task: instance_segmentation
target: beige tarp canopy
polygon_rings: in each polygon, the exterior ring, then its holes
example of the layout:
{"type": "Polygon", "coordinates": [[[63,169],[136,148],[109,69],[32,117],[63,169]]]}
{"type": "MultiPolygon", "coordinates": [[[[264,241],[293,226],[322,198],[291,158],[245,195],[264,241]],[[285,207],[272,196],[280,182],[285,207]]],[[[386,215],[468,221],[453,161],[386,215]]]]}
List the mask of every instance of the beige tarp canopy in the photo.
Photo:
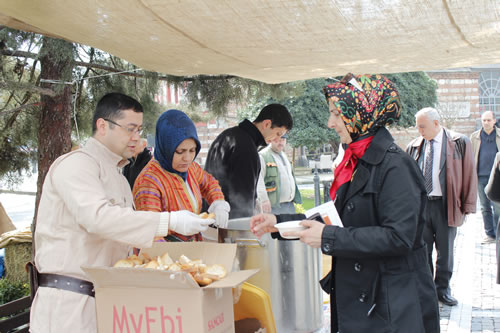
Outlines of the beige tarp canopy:
{"type": "Polygon", "coordinates": [[[0,24],[31,31],[35,31],[96,47],[127,60],[145,69],[176,75],[213,74],[231,74],[271,83],[345,74],[350,71],[356,73],[382,73],[440,69],[500,63],[500,0],[235,0],[85,0],[77,1],[55,0],[0,0],[0,24]]]}

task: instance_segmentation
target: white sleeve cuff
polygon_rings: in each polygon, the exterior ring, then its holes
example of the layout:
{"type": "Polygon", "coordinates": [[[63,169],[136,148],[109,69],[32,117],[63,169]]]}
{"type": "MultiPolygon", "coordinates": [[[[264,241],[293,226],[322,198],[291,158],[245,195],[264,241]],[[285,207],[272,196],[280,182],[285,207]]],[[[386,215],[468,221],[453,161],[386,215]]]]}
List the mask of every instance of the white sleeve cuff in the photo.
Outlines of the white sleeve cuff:
{"type": "Polygon", "coordinates": [[[155,236],[166,236],[168,235],[169,227],[170,213],[168,212],[161,212],[160,215],[160,222],[158,226],[158,228],[155,234],[155,236]]]}

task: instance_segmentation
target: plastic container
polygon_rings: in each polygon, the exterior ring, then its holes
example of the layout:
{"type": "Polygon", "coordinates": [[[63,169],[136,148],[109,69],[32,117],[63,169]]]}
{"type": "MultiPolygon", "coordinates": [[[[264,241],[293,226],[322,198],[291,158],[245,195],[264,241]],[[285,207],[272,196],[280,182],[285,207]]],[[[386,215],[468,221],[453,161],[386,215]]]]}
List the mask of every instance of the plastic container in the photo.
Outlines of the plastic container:
{"type": "Polygon", "coordinates": [[[242,292],[238,303],[234,305],[234,319],[235,321],[248,318],[255,318],[259,320],[262,326],[266,329],[266,333],[276,333],[276,327],[273,314],[270,297],[264,290],[245,281],[242,286],[242,292]]]}

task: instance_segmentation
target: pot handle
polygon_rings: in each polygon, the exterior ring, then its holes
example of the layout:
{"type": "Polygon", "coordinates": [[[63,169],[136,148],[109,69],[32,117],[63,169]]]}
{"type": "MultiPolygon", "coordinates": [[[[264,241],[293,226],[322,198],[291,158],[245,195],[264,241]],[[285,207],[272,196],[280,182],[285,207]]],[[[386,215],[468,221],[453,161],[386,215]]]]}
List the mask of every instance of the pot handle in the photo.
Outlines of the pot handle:
{"type": "Polygon", "coordinates": [[[233,241],[239,246],[255,246],[266,247],[266,243],[258,239],[239,238],[238,238],[233,241]]]}

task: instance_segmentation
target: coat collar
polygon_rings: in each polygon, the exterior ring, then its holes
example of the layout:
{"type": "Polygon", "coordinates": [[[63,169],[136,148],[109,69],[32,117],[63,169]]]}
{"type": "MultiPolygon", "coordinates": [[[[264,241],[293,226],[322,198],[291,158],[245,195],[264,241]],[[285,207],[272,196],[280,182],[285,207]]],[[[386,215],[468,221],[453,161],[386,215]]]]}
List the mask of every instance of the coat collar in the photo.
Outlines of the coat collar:
{"type": "Polygon", "coordinates": [[[251,137],[253,142],[255,143],[257,147],[264,146],[268,145],[267,144],[264,137],[255,125],[247,119],[245,119],[237,126],[245,132],[251,137]]]}
{"type": "Polygon", "coordinates": [[[376,165],[382,162],[386,153],[387,149],[395,142],[388,130],[384,127],[381,127],[376,133],[373,140],[363,156],[360,159],[369,164],[376,165]]]}
{"type": "MultiPolygon", "coordinates": [[[[389,132],[386,128],[382,127],[376,133],[374,138],[369,147],[361,158],[361,160],[368,164],[375,165],[380,164],[383,160],[389,147],[394,144],[394,140],[389,132]]],[[[348,186],[338,193],[338,197],[340,199],[336,205],[338,209],[342,206],[361,189],[366,185],[370,177],[370,171],[368,167],[362,163],[358,163],[355,170],[351,181],[348,186]]],[[[342,185],[339,189],[342,189],[342,185]]]]}
{"type": "MultiPolygon", "coordinates": [[[[442,129],[446,138],[444,139],[447,141],[455,141],[459,139],[460,139],[461,135],[458,133],[445,128],[446,127],[442,127],[442,129]]],[[[414,140],[411,145],[413,147],[419,147],[423,144],[424,140],[422,136],[420,136],[414,140]]]]}
{"type": "Polygon", "coordinates": [[[90,137],[83,149],[88,151],[94,155],[100,160],[113,166],[122,168],[130,162],[126,159],[125,159],[109,150],[106,146],[99,141],[93,137],[90,137]]]}

